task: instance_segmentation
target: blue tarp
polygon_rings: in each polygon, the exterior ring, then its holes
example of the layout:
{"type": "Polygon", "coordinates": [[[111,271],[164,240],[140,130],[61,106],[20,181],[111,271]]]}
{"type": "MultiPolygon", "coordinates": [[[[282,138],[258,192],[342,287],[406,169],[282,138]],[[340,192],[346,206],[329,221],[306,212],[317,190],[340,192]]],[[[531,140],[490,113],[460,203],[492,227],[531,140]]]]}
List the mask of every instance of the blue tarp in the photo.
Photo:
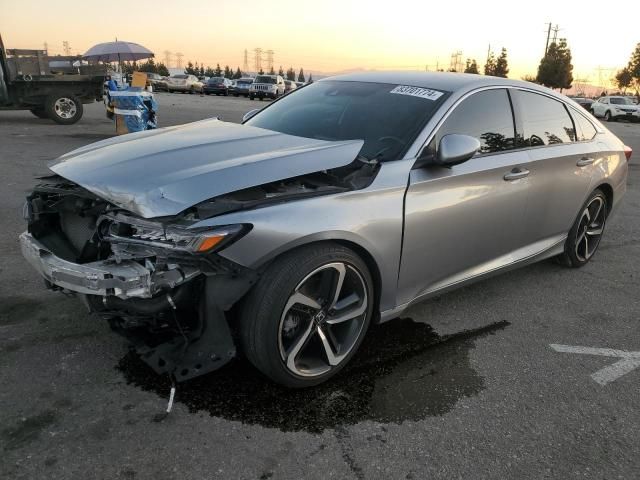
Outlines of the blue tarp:
{"type": "Polygon", "coordinates": [[[156,114],[157,108],[157,103],[150,92],[135,88],[130,88],[126,90],[109,91],[109,95],[114,107],[114,113],[123,117],[129,133],[145,130],[157,128],[156,114]]]}

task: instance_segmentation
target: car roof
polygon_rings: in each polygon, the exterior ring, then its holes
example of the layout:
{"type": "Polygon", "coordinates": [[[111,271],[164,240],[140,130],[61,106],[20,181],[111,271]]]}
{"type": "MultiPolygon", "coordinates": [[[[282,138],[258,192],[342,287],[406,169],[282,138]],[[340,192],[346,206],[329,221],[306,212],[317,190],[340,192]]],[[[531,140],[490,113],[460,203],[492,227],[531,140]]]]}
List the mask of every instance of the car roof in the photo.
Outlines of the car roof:
{"type": "Polygon", "coordinates": [[[507,86],[523,87],[540,91],[558,96],[554,91],[530,82],[476,74],[470,74],[447,72],[419,72],[397,71],[382,71],[380,72],[367,72],[346,74],[328,77],[318,81],[332,80],[383,83],[420,87],[452,92],[460,90],[470,90],[486,86],[507,86]]]}

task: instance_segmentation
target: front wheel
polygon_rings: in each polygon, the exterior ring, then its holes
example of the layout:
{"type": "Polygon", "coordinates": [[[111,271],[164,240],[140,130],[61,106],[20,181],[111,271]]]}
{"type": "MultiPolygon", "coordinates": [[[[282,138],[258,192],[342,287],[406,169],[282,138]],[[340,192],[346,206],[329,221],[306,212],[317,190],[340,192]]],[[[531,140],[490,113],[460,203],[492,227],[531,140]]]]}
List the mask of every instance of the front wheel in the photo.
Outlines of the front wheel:
{"type": "Polygon", "coordinates": [[[596,252],[602,237],[604,231],[608,209],[607,199],[604,193],[600,189],[596,189],[590,196],[581,210],[570,231],[565,244],[565,250],[559,259],[564,265],[575,268],[585,266],[596,252]]]}
{"type": "Polygon", "coordinates": [[[68,125],[73,124],[80,120],[83,114],[83,105],[78,97],[71,95],[60,96],[58,95],[50,95],[45,102],[45,111],[48,117],[58,124],[68,125]]]}
{"type": "Polygon", "coordinates": [[[308,246],[289,252],[275,261],[243,302],[240,319],[240,337],[244,352],[253,365],[272,380],[285,386],[297,388],[313,386],[324,382],[339,372],[353,356],[361,343],[370,323],[374,305],[373,282],[367,266],[355,252],[340,245],[329,243],[308,246]]]}
{"type": "Polygon", "coordinates": [[[611,122],[613,119],[611,114],[610,111],[605,112],[605,113],[604,117],[607,122],[611,122]]]}

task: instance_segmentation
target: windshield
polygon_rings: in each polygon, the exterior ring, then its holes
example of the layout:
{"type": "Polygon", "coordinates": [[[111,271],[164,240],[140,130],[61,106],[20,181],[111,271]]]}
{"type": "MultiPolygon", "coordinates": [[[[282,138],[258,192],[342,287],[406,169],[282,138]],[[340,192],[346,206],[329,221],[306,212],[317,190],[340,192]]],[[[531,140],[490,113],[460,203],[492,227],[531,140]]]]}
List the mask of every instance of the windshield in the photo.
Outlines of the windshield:
{"type": "Polygon", "coordinates": [[[447,96],[448,92],[398,85],[363,82],[335,81],[321,81],[292,92],[263,110],[246,122],[250,125],[296,136],[333,141],[357,139],[365,140],[360,154],[370,159],[375,158],[382,161],[398,159],[411,144],[426,123],[447,96]]]}
{"type": "Polygon", "coordinates": [[[213,77],[208,80],[209,83],[224,83],[224,79],[220,77],[213,77]]]}
{"type": "Polygon", "coordinates": [[[265,76],[257,76],[255,80],[255,83],[259,83],[274,84],[276,83],[276,79],[275,77],[265,76]]]}
{"type": "Polygon", "coordinates": [[[241,80],[237,80],[237,84],[240,85],[247,85],[253,83],[253,80],[249,79],[239,79],[241,80]]]}
{"type": "Polygon", "coordinates": [[[172,78],[179,79],[187,79],[188,77],[188,75],[175,75],[173,76],[172,77],[172,78]]]}
{"type": "Polygon", "coordinates": [[[615,97],[610,98],[610,104],[625,105],[633,105],[633,104],[629,99],[625,98],[613,98],[615,97]]]}

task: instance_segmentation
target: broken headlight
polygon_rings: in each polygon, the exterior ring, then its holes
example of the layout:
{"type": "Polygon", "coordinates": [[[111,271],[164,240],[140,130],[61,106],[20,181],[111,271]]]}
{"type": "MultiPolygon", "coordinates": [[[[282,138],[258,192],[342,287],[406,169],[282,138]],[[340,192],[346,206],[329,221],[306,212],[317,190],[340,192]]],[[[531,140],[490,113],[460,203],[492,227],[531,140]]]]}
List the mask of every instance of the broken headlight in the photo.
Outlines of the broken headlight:
{"type": "Polygon", "coordinates": [[[178,226],[167,226],[153,222],[145,221],[122,221],[117,219],[108,223],[103,231],[103,238],[114,243],[122,242],[169,249],[190,253],[209,253],[222,248],[248,231],[247,225],[233,225],[201,229],[190,229],[178,226]]]}

